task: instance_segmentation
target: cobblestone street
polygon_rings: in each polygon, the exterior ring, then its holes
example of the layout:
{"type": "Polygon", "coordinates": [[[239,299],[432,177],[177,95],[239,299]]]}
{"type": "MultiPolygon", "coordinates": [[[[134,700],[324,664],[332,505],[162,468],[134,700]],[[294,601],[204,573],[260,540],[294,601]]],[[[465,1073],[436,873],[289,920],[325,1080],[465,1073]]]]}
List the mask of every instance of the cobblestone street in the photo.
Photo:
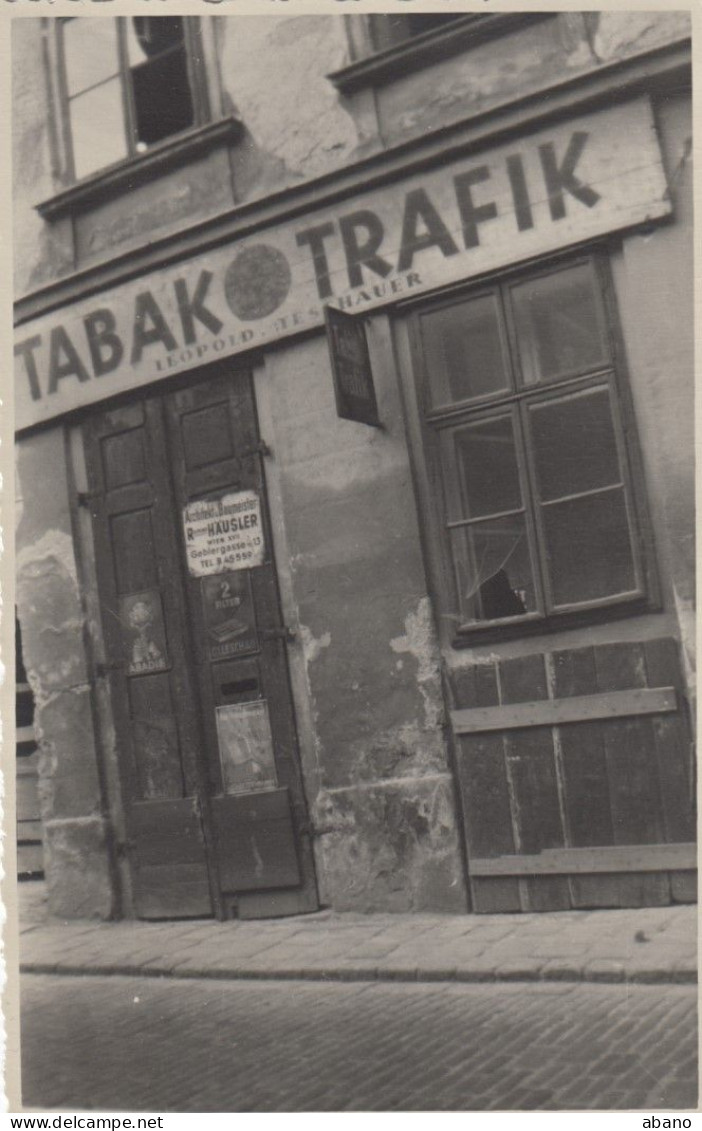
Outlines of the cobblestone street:
{"type": "Polygon", "coordinates": [[[637,1109],[693,1108],[696,1103],[696,987],[613,984],[453,984],[256,982],[26,975],[22,982],[23,1093],[26,1107],[142,1111],[468,1110],[637,1109]]]}

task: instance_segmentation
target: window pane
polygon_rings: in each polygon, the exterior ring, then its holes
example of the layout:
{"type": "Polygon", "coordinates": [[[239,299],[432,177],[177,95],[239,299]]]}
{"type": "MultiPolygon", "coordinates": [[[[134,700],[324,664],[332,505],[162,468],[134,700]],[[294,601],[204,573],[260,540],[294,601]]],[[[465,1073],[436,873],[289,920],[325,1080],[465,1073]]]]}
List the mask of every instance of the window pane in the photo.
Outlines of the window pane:
{"type": "Polygon", "coordinates": [[[127,155],[127,149],[124,124],[120,79],[115,79],[75,98],[69,102],[76,178],[80,178],[123,158],[127,155]]]}
{"type": "Polygon", "coordinates": [[[424,315],[421,320],[432,408],[481,396],[508,388],[509,384],[500,335],[497,299],[495,295],[488,295],[424,315]]]}
{"type": "Polygon", "coordinates": [[[142,17],[131,17],[126,20],[127,44],[128,57],[130,65],[135,65],[150,59],[183,42],[184,38],[183,21],[181,17],[142,17]]]}
{"type": "Polygon", "coordinates": [[[621,487],[596,495],[546,506],[542,510],[549,571],[555,605],[575,604],[633,591],[637,587],[624,491],[621,487]]]}
{"type": "Polygon", "coordinates": [[[156,56],[132,68],[131,74],[136,120],[137,140],[142,148],[179,132],[194,124],[194,111],[189,82],[185,44],[180,44],[161,55],[156,56]]]}
{"type": "Polygon", "coordinates": [[[524,384],[531,384],[568,373],[583,372],[608,361],[608,349],[597,306],[594,275],[588,264],[581,265],[531,280],[512,288],[518,347],[524,384]]]}
{"type": "Polygon", "coordinates": [[[512,422],[510,416],[482,421],[453,434],[461,493],[458,513],[451,515],[452,519],[461,518],[473,518],[520,508],[522,501],[512,422]]]}
{"type": "Polygon", "coordinates": [[[524,615],[537,608],[524,516],[518,515],[484,522],[451,531],[452,546],[463,624],[524,615]]]}
{"type": "Polygon", "coordinates": [[[608,388],[600,388],[596,390],[532,406],[529,411],[534,452],[540,497],[546,501],[615,484],[622,480],[608,388]]]}
{"type": "Polygon", "coordinates": [[[94,18],[88,17],[68,19],[63,25],[64,53],[67,87],[69,96],[84,90],[118,74],[119,70],[116,21],[111,18],[94,18]]]}

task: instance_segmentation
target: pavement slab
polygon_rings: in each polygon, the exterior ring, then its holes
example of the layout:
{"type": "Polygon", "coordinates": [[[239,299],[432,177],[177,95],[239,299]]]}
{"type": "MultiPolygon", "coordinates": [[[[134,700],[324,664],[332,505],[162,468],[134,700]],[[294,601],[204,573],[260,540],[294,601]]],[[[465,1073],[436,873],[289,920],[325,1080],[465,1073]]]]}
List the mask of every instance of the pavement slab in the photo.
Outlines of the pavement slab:
{"type": "Polygon", "coordinates": [[[34,891],[22,906],[23,885],[20,889],[20,923],[26,927],[20,938],[20,959],[22,971],[103,974],[114,972],[191,978],[195,976],[353,981],[502,982],[691,983],[697,978],[696,906],[535,914],[481,915],[364,915],[330,912],[259,922],[196,920],[157,923],[61,921],[48,917],[45,902],[34,891]]]}

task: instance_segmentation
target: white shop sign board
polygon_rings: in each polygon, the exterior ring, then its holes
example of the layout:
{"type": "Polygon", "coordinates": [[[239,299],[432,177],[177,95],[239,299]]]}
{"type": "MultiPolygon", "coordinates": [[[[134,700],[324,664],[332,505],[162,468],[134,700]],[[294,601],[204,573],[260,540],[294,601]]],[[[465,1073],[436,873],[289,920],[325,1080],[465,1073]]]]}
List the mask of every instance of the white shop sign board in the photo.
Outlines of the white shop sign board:
{"type": "Polygon", "coordinates": [[[672,208],[650,103],[644,97],[626,104],[573,118],[314,211],[61,308],[18,327],[16,339],[16,426],[21,430],[75,409],[191,368],[323,325],[325,303],[353,312],[366,311],[535,256],[668,215],[672,208]]]}
{"type": "Polygon", "coordinates": [[[264,543],[261,519],[260,499],[256,491],[232,492],[217,499],[200,500],[187,504],[183,512],[183,524],[187,564],[191,576],[200,577],[260,566],[264,559],[264,543]]]}

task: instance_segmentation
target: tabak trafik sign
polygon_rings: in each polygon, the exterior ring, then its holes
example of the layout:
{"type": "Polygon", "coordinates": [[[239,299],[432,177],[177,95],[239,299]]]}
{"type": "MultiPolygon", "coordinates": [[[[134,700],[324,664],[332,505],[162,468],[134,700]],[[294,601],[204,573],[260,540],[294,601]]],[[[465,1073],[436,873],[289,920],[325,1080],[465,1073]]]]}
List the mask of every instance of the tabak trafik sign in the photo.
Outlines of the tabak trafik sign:
{"type": "Polygon", "coordinates": [[[16,425],[18,430],[161,378],[323,324],[326,303],[347,311],[367,310],[560,247],[665,216],[672,211],[650,104],[643,98],[618,107],[575,118],[316,211],[87,298],[20,326],[16,341],[16,425]]]}

